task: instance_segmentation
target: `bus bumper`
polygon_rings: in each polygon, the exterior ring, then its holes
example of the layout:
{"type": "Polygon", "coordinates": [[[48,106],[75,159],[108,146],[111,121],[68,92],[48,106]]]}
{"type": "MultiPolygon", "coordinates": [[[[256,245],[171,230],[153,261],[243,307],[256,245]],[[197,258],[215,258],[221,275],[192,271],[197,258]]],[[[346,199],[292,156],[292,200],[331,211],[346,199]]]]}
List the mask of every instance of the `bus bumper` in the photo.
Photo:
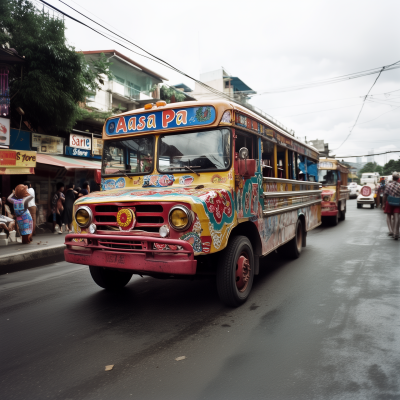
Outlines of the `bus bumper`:
{"type": "Polygon", "coordinates": [[[66,262],[102,267],[128,270],[138,274],[161,273],[177,275],[195,275],[198,262],[194,259],[194,254],[192,246],[187,242],[183,240],[141,236],[131,236],[88,234],[68,234],[65,238],[66,248],[64,252],[66,262]]]}
{"type": "Polygon", "coordinates": [[[336,216],[338,212],[338,210],[332,210],[322,211],[321,209],[321,217],[330,216],[336,216]]]}

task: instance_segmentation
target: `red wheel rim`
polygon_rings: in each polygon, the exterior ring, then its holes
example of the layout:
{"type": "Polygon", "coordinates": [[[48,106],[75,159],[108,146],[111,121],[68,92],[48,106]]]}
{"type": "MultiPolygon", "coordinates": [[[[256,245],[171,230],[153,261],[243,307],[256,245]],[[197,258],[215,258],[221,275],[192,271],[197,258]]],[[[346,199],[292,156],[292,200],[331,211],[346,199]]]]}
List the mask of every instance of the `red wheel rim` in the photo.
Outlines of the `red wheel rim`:
{"type": "Polygon", "coordinates": [[[250,277],[251,269],[251,267],[247,253],[243,252],[239,257],[237,261],[236,268],[236,284],[237,288],[240,292],[244,292],[246,289],[248,285],[250,277]]]}

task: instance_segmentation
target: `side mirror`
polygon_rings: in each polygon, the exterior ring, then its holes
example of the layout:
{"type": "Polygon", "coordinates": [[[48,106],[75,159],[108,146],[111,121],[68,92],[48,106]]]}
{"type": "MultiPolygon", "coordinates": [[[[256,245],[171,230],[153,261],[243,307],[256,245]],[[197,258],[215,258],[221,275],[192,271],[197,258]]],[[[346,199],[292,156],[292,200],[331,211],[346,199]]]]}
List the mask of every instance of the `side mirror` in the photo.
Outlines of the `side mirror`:
{"type": "Polygon", "coordinates": [[[238,157],[239,158],[238,163],[238,174],[243,177],[248,178],[255,176],[256,168],[256,160],[254,159],[249,159],[249,152],[247,148],[244,147],[239,150],[238,157]]]}

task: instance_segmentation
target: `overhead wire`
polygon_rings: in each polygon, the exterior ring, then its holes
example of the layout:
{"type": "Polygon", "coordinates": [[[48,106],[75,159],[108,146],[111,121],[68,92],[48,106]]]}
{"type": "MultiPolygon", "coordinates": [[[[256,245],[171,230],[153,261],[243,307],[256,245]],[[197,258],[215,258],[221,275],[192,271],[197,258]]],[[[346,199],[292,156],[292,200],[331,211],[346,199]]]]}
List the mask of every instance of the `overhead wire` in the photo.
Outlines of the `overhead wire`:
{"type": "Polygon", "coordinates": [[[262,91],[258,93],[252,96],[258,96],[266,94],[279,93],[301,90],[315,87],[337,83],[370,75],[379,74],[384,71],[388,71],[400,68],[400,65],[395,65],[399,63],[397,62],[385,67],[379,67],[368,70],[358,72],[340,76],[307,83],[301,84],[285,87],[273,89],[266,91],[262,91]]]}
{"type": "Polygon", "coordinates": [[[348,139],[351,135],[355,126],[356,126],[359,118],[363,109],[367,98],[372,89],[375,85],[381,75],[382,72],[387,68],[399,63],[400,61],[396,61],[398,62],[388,65],[390,66],[385,66],[383,67],[374,81],[367,94],[364,98],[363,102],[362,103],[361,108],[353,125],[349,133],[345,139],[340,145],[339,147],[333,150],[334,151],[338,150],[348,139]]]}
{"type": "Polygon", "coordinates": [[[337,158],[348,158],[363,157],[374,156],[387,154],[392,153],[400,153],[400,150],[395,150],[397,151],[392,150],[394,151],[389,151],[380,153],[370,154],[359,155],[341,156],[334,156],[337,158]]]}
{"type": "MultiPolygon", "coordinates": [[[[59,0],[62,3],[84,17],[115,35],[116,36],[131,44],[144,52],[150,56],[150,57],[144,55],[140,53],[134,51],[123,44],[119,43],[115,40],[108,37],[109,40],[111,40],[129,50],[137,54],[150,59],[163,65],[183,75],[196,82],[208,90],[209,90],[215,94],[218,94],[222,97],[228,99],[232,101],[238,101],[235,99],[233,99],[228,95],[215,89],[196,79],[175,67],[166,61],[154,55],[138,45],[116,33],[82,13],[63,1],[59,0]]],[[[107,37],[106,35],[96,30],[88,25],[64,12],[65,11],[60,10],[43,0],[39,0],[43,3],[56,10],[69,18],[98,33],[105,37],[107,37]]]]}
{"type": "MultiPolygon", "coordinates": [[[[135,51],[114,39],[99,31],[43,0],[39,0],[39,1],[74,21],[88,28],[106,38],[134,53],[158,63],[183,75],[197,83],[214,94],[220,97],[236,102],[238,102],[238,100],[229,96],[228,94],[221,92],[194,78],[162,59],[158,57],[136,44],[117,34],[101,24],[82,13],[63,1],[59,0],[60,2],[97,25],[105,29],[113,35],[118,37],[124,41],[131,44],[147,54],[148,56],[135,51]]],[[[344,80],[353,79],[360,77],[378,73],[378,76],[362,102],[362,106],[355,123],[352,128],[353,129],[357,122],[369,93],[383,71],[388,71],[396,68],[400,68],[400,64],[395,67],[400,61],[397,62],[380,68],[381,69],[376,68],[359,72],[309,83],[302,86],[298,85],[296,86],[288,87],[280,91],[299,90],[327,84],[337,83],[344,80]]],[[[269,92],[261,93],[259,94],[274,93],[279,92],[275,90],[269,92]]],[[[339,147],[339,149],[352,133],[350,132],[346,139],[339,147]]]]}

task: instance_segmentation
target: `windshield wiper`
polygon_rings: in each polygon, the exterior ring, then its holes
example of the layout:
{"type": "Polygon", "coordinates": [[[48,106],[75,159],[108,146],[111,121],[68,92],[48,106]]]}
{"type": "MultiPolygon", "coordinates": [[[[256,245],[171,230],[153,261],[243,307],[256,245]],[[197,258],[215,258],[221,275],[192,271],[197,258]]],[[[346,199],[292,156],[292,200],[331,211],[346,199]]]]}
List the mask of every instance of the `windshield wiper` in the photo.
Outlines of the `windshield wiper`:
{"type": "Polygon", "coordinates": [[[195,172],[192,168],[201,168],[198,166],[194,166],[191,168],[192,167],[186,166],[182,166],[185,168],[196,174],[197,176],[201,176],[200,175],[196,170],[195,172]]]}
{"type": "Polygon", "coordinates": [[[200,176],[201,175],[197,172],[191,169],[194,168],[200,168],[200,166],[194,166],[190,167],[186,166],[174,166],[172,167],[163,168],[166,170],[181,169],[187,169],[194,173],[198,176],[200,176]]]}

